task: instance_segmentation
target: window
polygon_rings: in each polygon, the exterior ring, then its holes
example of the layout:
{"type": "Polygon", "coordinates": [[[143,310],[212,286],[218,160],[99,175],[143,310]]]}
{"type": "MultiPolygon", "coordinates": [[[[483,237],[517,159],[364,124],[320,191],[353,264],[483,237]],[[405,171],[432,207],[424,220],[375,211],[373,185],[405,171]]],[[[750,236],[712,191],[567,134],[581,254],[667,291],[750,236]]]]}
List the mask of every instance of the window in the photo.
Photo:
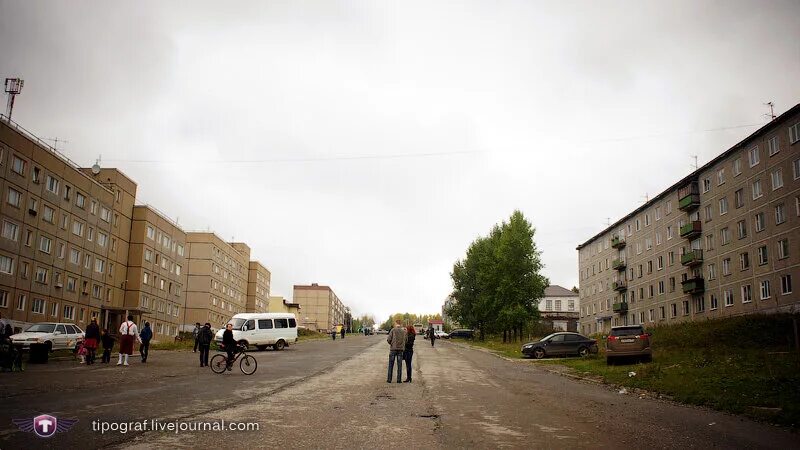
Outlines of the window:
{"type": "Polygon", "coordinates": [[[656,232],[656,245],[661,245],[662,243],[662,237],[660,232],[656,232]]]}
{"type": "Polygon", "coordinates": [[[12,188],[9,187],[7,191],[7,203],[18,208],[20,207],[21,199],[21,193],[12,188]]]}
{"type": "Polygon", "coordinates": [[[79,250],[72,248],[74,249],[70,249],[70,261],[72,264],[79,265],[80,263],[80,259],[81,255],[79,250]]]}
{"type": "Polygon", "coordinates": [[[653,269],[653,262],[651,261],[647,261],[647,273],[650,274],[652,273],[653,269]]]}
{"type": "Polygon", "coordinates": [[[75,292],[76,291],[77,283],[77,278],[67,276],[67,290],[71,292],[75,292]]]}
{"type": "Polygon", "coordinates": [[[706,236],[706,244],[705,249],[710,251],[714,249],[714,244],[713,246],[714,241],[714,237],[713,234],[710,234],[706,236]]]}
{"type": "Polygon", "coordinates": [[[182,267],[180,265],[176,265],[175,267],[175,271],[176,275],[181,275],[181,271],[182,267]]]}
{"type": "Polygon", "coordinates": [[[73,320],[75,319],[75,311],[74,306],[66,305],[65,305],[63,309],[63,317],[64,319],[73,320]]]}
{"type": "Polygon", "coordinates": [[[659,281],[658,284],[658,294],[660,295],[665,293],[665,285],[664,281],[659,281]]]}
{"type": "Polygon", "coordinates": [[[39,267],[38,266],[36,270],[35,281],[39,283],[46,284],[47,282],[48,274],[48,270],[45,268],[39,267]]]}
{"type": "Polygon", "coordinates": [[[723,276],[724,276],[730,275],[730,265],[731,259],[727,258],[722,260],[722,272],[723,276]]]}
{"type": "Polygon", "coordinates": [[[717,170],[717,177],[718,185],[720,185],[724,184],[725,180],[725,170],[724,168],[717,170]]]}
{"type": "Polygon", "coordinates": [[[649,213],[646,213],[645,216],[645,226],[649,226],[650,224],[650,217],[649,213]]]}
{"type": "Polygon", "coordinates": [[[184,256],[184,246],[180,244],[178,244],[177,247],[177,252],[179,256],[184,256]]]}
{"type": "Polygon", "coordinates": [[[715,264],[709,264],[708,267],[708,276],[709,280],[712,280],[716,278],[716,269],[715,264]]]}
{"type": "Polygon", "coordinates": [[[783,187],[783,183],[782,170],[780,167],[772,172],[771,173],[772,191],[776,190],[782,187],[783,187]]]}
{"type": "Polygon", "coordinates": [[[44,205],[43,210],[43,220],[51,224],[54,224],[55,220],[54,218],[55,214],[55,210],[52,208],[46,205],[44,205]]]}
{"type": "Polygon", "coordinates": [[[101,207],[101,212],[100,216],[102,220],[108,223],[111,219],[110,210],[104,207],[101,207]]]}
{"type": "Polygon", "coordinates": [[[770,284],[769,280],[763,280],[765,281],[761,281],[760,286],[761,296],[761,300],[763,300],[767,299],[771,297],[770,284]]]}
{"type": "Polygon", "coordinates": [[[752,196],[753,200],[760,198],[763,194],[761,186],[761,183],[760,179],[754,181],[752,187],[752,196]]]}
{"type": "Polygon", "coordinates": [[[747,270],[750,266],[749,257],[749,253],[745,252],[740,254],[740,264],[741,270],[747,270]]]}
{"type": "Polygon", "coordinates": [[[39,250],[47,254],[51,254],[52,244],[52,240],[49,238],[45,236],[41,236],[40,241],[39,250]]]}
{"type": "Polygon", "coordinates": [[[50,315],[54,317],[57,317],[58,312],[58,308],[59,304],[56,302],[52,302],[51,305],[50,315]]]}
{"type": "Polygon", "coordinates": [[[786,274],[781,276],[781,294],[784,295],[791,294],[792,292],[792,285],[791,276],[790,274],[786,274]]]}
{"type": "Polygon", "coordinates": [[[155,238],[155,230],[152,226],[148,225],[146,231],[146,235],[148,239],[154,240],[155,238]]]}
{"type": "Polygon", "coordinates": [[[102,232],[98,232],[98,236],[97,243],[100,246],[105,247],[107,243],[108,239],[108,235],[102,232]]]}
{"type": "Polygon", "coordinates": [[[742,303],[748,303],[752,301],[752,290],[751,285],[745,285],[741,287],[742,291],[742,303]]]}
{"type": "Polygon", "coordinates": [[[661,255],[659,255],[656,260],[656,266],[657,270],[662,270],[663,268],[663,256],[661,255]]]}
{"type": "Polygon", "coordinates": [[[731,238],[730,237],[730,231],[728,227],[727,227],[720,229],[721,237],[721,245],[725,245],[729,243],[730,243],[731,238]]]}
{"type": "Polygon", "coordinates": [[[98,205],[96,201],[94,200],[93,199],[90,203],[90,213],[94,215],[96,215],[98,210],[98,205]]]}
{"type": "Polygon", "coordinates": [[[777,245],[778,249],[778,259],[783,259],[788,258],[789,254],[789,246],[788,239],[783,239],[778,241],[777,245]]]}
{"type": "Polygon", "coordinates": [[[59,191],[59,181],[53,177],[47,174],[46,179],[46,189],[50,192],[54,194],[58,195],[59,191]]]}
{"type": "Polygon", "coordinates": [[[26,295],[21,293],[18,297],[17,304],[17,310],[24,311],[25,309],[26,299],[26,295]]]}
{"type": "Polygon", "coordinates": [[[734,302],[734,300],[733,291],[729,290],[727,290],[723,292],[724,302],[726,307],[733,306],[734,302]]]}
{"type": "Polygon", "coordinates": [[[762,246],[758,248],[758,255],[759,265],[764,265],[768,263],[768,250],[767,246],[762,246]]]}
{"type": "Polygon", "coordinates": [[[779,225],[785,222],[786,218],[785,213],[785,209],[784,204],[779,204],[775,206],[775,219],[776,225],[779,225]]]}
{"type": "Polygon", "coordinates": [[[71,188],[69,185],[65,185],[64,188],[64,200],[65,200],[69,201],[71,197],[70,196],[71,192],[71,188]]]}
{"type": "Polygon", "coordinates": [[[0,273],[9,274],[13,274],[13,259],[4,255],[0,255],[0,273]]]}
{"type": "Polygon", "coordinates": [[[84,224],[80,222],[74,220],[72,230],[73,234],[77,235],[82,237],[84,232],[84,224]]]}
{"type": "Polygon", "coordinates": [[[19,240],[19,226],[13,222],[5,221],[3,223],[2,236],[3,238],[11,240],[15,242],[19,240]]]}
{"type": "Polygon", "coordinates": [[[677,315],[677,305],[674,303],[670,305],[670,314],[671,318],[675,318],[677,315]]]}
{"type": "Polygon", "coordinates": [[[25,245],[26,246],[30,247],[32,245],[33,239],[33,231],[29,230],[26,230],[25,245]]]}
{"type": "Polygon", "coordinates": [[[25,176],[25,170],[26,162],[22,159],[14,155],[12,158],[12,171],[23,177],[25,176]]]}
{"type": "Polygon", "coordinates": [[[711,187],[711,180],[707,178],[703,180],[703,193],[706,193],[710,191],[711,187]]]}
{"type": "Polygon", "coordinates": [[[758,146],[755,146],[748,151],[748,159],[750,167],[754,167],[756,165],[760,162],[760,154],[758,146]]]}
{"type": "Polygon", "coordinates": [[[735,206],[737,209],[743,207],[744,205],[744,194],[743,189],[738,189],[735,193],[735,206]]]}
{"type": "Polygon", "coordinates": [[[100,299],[102,295],[102,287],[99,285],[95,284],[93,285],[92,294],[93,298],[100,299]]]}
{"type": "Polygon", "coordinates": [[[724,197],[719,200],[719,214],[722,215],[726,214],[728,211],[728,204],[727,199],[728,198],[724,197]]]}
{"type": "Polygon", "coordinates": [[[145,249],[144,253],[144,257],[145,261],[152,262],[153,256],[153,251],[149,249],[145,249]]]}
{"type": "Polygon", "coordinates": [[[32,303],[32,307],[31,310],[34,314],[44,314],[45,306],[45,302],[43,299],[35,298],[32,303]]]}
{"type": "Polygon", "coordinates": [[[65,255],[65,251],[66,247],[64,243],[60,241],[57,245],[57,257],[60,259],[64,259],[65,255]]]}
{"type": "Polygon", "coordinates": [[[91,267],[91,255],[87,253],[87,254],[84,255],[84,266],[86,269],[90,269],[91,267]]]}
{"type": "Polygon", "coordinates": [[[756,232],[760,232],[764,230],[765,228],[765,217],[763,212],[762,212],[755,215],[756,228],[756,232]]]}
{"type": "Polygon", "coordinates": [[[742,239],[747,237],[747,230],[746,221],[742,220],[737,223],[738,239],[742,239]]]}
{"type": "Polygon", "coordinates": [[[105,261],[101,259],[97,258],[95,260],[95,272],[100,273],[104,273],[105,269],[105,261]]]}
{"type": "Polygon", "coordinates": [[[711,310],[715,310],[718,309],[718,300],[714,294],[711,294],[710,297],[710,308],[711,310]]]}
{"type": "Polygon", "coordinates": [[[63,214],[61,218],[61,229],[66,230],[68,225],[68,216],[65,214],[63,214]]]}
{"type": "Polygon", "coordinates": [[[143,284],[148,284],[149,282],[149,273],[145,272],[143,272],[143,284]]]}
{"type": "Polygon", "coordinates": [[[789,127],[789,138],[790,144],[793,144],[799,141],[800,141],[800,122],[797,123],[789,127]]]}
{"type": "Polygon", "coordinates": [[[796,179],[795,180],[800,178],[800,159],[797,159],[792,162],[793,172],[793,179],[796,179]]]}
{"type": "Polygon", "coordinates": [[[160,279],[160,286],[159,286],[161,290],[165,290],[165,281],[162,277],[162,279],[160,279]]]}
{"type": "Polygon", "coordinates": [[[79,208],[84,208],[85,206],[86,197],[84,195],[77,191],[76,196],[76,206],[81,207],[79,208]]]}
{"type": "Polygon", "coordinates": [[[637,218],[635,222],[636,227],[636,231],[640,231],[641,229],[641,222],[639,218],[637,218]]]}
{"type": "Polygon", "coordinates": [[[653,243],[652,238],[646,238],[645,240],[646,250],[651,250],[653,247],[653,243]]]}
{"type": "Polygon", "coordinates": [[[733,170],[734,178],[742,173],[741,166],[741,158],[738,158],[734,160],[733,165],[733,170]]]}

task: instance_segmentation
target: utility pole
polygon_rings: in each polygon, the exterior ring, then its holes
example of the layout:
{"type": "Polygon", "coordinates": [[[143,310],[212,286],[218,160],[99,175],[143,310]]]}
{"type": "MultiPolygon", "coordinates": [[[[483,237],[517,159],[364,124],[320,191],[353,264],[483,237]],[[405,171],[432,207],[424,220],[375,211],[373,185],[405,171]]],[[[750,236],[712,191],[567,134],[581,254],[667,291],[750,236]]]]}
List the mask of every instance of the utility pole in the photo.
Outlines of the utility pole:
{"type": "Polygon", "coordinates": [[[12,115],[15,97],[16,95],[21,93],[22,88],[24,84],[24,80],[17,78],[5,78],[5,91],[8,95],[8,99],[6,115],[7,119],[10,121],[12,115]]]}
{"type": "Polygon", "coordinates": [[[762,114],[765,116],[769,116],[771,120],[773,120],[777,117],[776,116],[774,112],[774,103],[771,101],[768,102],[763,104],[764,106],[768,106],[770,110],[770,113],[768,114],[762,114]]]}

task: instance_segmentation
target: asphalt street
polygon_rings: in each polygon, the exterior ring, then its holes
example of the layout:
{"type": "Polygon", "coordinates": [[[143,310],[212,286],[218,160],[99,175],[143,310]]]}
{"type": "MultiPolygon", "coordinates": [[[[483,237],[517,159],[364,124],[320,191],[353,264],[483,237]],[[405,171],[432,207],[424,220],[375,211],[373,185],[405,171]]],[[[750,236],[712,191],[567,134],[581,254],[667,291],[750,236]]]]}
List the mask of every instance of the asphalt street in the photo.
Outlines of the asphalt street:
{"type": "Polygon", "coordinates": [[[14,385],[10,393],[11,408],[0,413],[0,448],[107,446],[118,448],[276,447],[287,448],[771,448],[800,448],[798,434],[740,417],[655,399],[620,394],[607,386],[574,380],[545,370],[536,362],[504,360],[490,354],[439,340],[432,349],[427,341],[417,341],[412,383],[386,383],[387,346],[384,336],[352,336],[344,340],[307,342],[283,352],[258,352],[259,371],[250,378],[237,371],[219,375],[186,366],[196,355],[183,352],[158,352],[146,366],[92,368],[76,367],[31,371],[22,376],[40,380],[49,391],[41,394],[26,381],[14,385]],[[260,431],[108,433],[104,435],[91,431],[90,421],[99,417],[104,420],[179,419],[186,421],[231,421],[259,423],[260,431]],[[80,419],[74,429],[45,441],[14,430],[9,418],[29,416],[43,411],[80,419]],[[96,386],[96,377],[107,381],[96,386]]]}

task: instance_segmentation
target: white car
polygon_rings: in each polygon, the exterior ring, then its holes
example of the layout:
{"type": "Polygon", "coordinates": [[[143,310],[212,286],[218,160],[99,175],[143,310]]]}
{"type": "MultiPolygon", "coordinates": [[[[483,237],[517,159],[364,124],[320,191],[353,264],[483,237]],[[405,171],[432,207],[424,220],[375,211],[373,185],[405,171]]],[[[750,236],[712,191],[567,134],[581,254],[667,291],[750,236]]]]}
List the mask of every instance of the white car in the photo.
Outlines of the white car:
{"type": "Polygon", "coordinates": [[[435,337],[438,339],[449,339],[449,334],[445,332],[440,330],[436,330],[434,333],[435,337]]]}
{"type": "Polygon", "coordinates": [[[49,346],[48,351],[63,349],[74,349],[77,343],[84,339],[84,332],[77,326],[73,324],[63,323],[35,323],[21,333],[15,334],[10,337],[14,345],[21,345],[25,349],[29,348],[31,344],[45,344],[49,346]]]}
{"type": "MultiPolygon", "coordinates": [[[[297,322],[294,314],[288,313],[242,313],[234,315],[229,322],[233,327],[233,337],[238,343],[246,348],[257,348],[262,351],[270,345],[276,350],[281,350],[290,344],[297,342],[297,322]]],[[[218,344],[222,343],[225,328],[216,331],[215,339],[218,344]]]]}

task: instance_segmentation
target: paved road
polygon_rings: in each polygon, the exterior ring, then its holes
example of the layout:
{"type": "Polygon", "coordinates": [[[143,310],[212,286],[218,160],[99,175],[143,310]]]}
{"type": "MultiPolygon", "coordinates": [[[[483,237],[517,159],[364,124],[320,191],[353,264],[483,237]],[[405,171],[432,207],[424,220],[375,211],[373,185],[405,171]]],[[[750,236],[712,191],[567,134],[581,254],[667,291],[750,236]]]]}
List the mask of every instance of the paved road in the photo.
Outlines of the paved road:
{"type": "MultiPolygon", "coordinates": [[[[268,375],[259,368],[260,379],[233,373],[219,376],[204,372],[185,379],[152,380],[149,386],[128,386],[125,395],[115,394],[116,387],[106,384],[96,400],[102,410],[92,403],[80,409],[79,417],[92,417],[96,413],[127,420],[155,417],[185,417],[195,421],[252,421],[260,424],[260,432],[194,432],[181,434],[154,432],[135,435],[95,435],[95,441],[84,440],[91,432],[84,430],[58,438],[58,447],[81,444],[108,445],[123,448],[270,447],[303,448],[601,448],[800,448],[798,435],[738,417],[667,402],[624,395],[601,385],[581,382],[544,371],[532,362],[508,362],[489,354],[438,340],[435,349],[422,340],[417,346],[412,384],[385,383],[386,344],[380,336],[307,343],[284,353],[258,353],[259,360],[269,360],[273,368],[268,375]],[[106,415],[109,410],[118,410],[125,402],[138,404],[130,413],[106,415]]],[[[88,396],[84,387],[49,400],[54,406],[68,403],[64,398],[88,396]]],[[[23,443],[19,432],[0,440],[0,447],[7,448],[23,443]]],[[[12,397],[14,411],[26,404],[19,399],[25,395],[31,402],[42,397],[29,393],[12,397]]],[[[188,357],[164,353],[164,358],[188,357]]],[[[142,367],[129,367],[129,373],[142,367]]]]}

